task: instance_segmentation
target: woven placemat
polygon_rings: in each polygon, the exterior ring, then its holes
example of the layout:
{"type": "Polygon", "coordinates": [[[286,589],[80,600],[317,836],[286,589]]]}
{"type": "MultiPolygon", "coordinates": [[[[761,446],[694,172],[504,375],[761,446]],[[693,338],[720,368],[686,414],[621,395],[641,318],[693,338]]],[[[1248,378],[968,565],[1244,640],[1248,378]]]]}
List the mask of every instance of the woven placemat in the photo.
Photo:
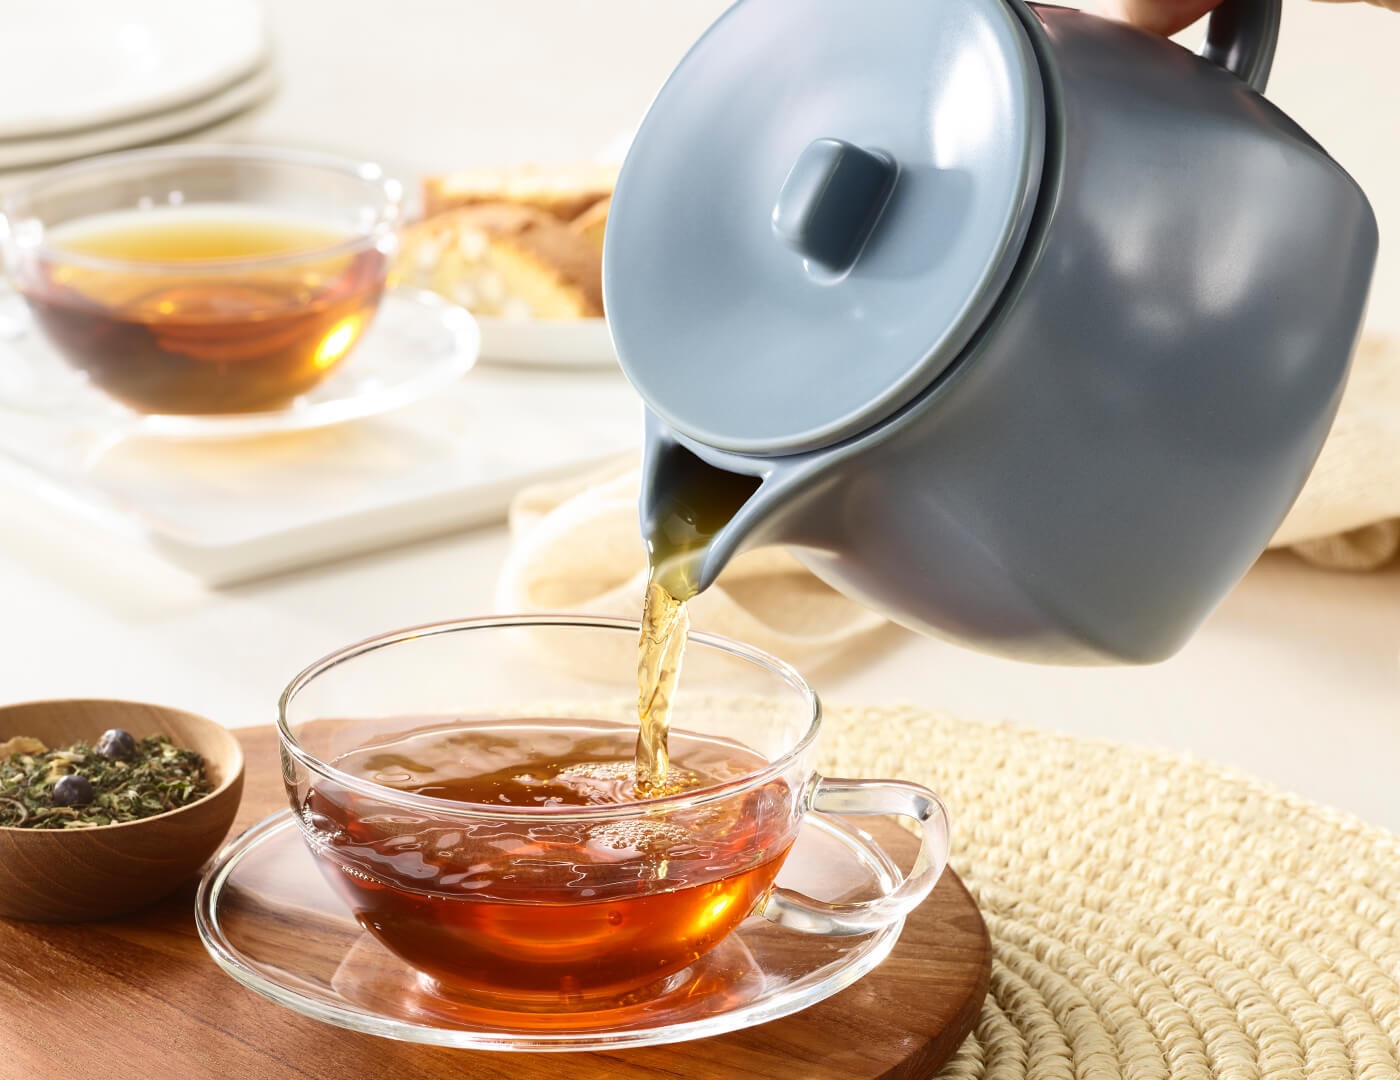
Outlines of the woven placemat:
{"type": "Polygon", "coordinates": [[[973,724],[911,707],[828,709],[819,766],[824,773],[908,778],[934,787],[949,805],[954,831],[953,864],[978,899],[995,945],[990,992],[975,1032],[940,1073],[947,1080],[1100,1080],[1192,1080],[1213,1077],[1247,1080],[1393,1080],[1400,1075],[1400,840],[1377,828],[1192,757],[997,725],[973,724]]]}

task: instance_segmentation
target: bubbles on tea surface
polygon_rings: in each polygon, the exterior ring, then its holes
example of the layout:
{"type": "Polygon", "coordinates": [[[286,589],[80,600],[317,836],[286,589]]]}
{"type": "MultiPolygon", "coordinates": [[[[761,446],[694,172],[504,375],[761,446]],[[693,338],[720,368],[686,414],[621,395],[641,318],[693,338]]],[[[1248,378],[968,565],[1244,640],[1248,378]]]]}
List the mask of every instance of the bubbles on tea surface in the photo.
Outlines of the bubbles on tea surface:
{"type": "Polygon", "coordinates": [[[635,776],[635,767],[632,762],[616,761],[607,762],[585,762],[567,765],[559,772],[560,776],[577,776],[605,780],[633,780],[635,776]]]}
{"type": "Polygon", "coordinates": [[[621,850],[629,850],[649,855],[665,855],[671,853],[673,849],[687,842],[689,838],[686,829],[674,824],[643,819],[615,821],[594,827],[589,834],[590,842],[596,845],[621,850]]]}
{"type": "Polygon", "coordinates": [[[703,786],[704,782],[696,773],[673,765],[668,766],[663,778],[647,787],[644,792],[638,790],[636,765],[634,761],[622,761],[580,762],[567,765],[558,772],[557,779],[566,783],[573,779],[599,781],[615,785],[616,801],[629,801],[644,798],[657,798],[676,794],[703,786]]]}

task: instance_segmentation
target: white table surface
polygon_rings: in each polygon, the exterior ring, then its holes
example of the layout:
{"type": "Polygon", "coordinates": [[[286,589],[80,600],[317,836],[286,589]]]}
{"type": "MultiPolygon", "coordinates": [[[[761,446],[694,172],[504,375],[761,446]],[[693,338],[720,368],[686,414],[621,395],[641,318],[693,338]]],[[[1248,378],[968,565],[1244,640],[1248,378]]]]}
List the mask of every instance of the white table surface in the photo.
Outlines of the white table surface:
{"type": "MultiPolygon", "coordinates": [[[[1001,720],[1181,749],[1222,761],[1400,832],[1400,567],[1365,577],[1318,572],[1287,555],[1266,556],[1178,657],[1152,668],[1056,669],[1011,664],[891,629],[807,674],[829,701],[919,702],[975,718],[1001,720]]],[[[507,539],[503,527],[480,529],[222,590],[210,591],[151,558],[115,547],[67,524],[34,499],[8,489],[0,493],[0,699],[103,695],[153,700],[199,711],[231,726],[271,722],[280,687],[303,664],[349,641],[397,626],[487,612],[507,539]]],[[[283,85],[267,106],[203,137],[233,137],[350,150],[417,169],[518,158],[585,158],[635,121],[655,85],[722,3],[685,0],[546,0],[373,4],[358,0],[282,0],[270,6],[283,85]]],[[[1400,14],[1289,1],[1272,95],[1360,178],[1376,203],[1384,235],[1400,235],[1400,90],[1392,60],[1400,51],[1400,14]]],[[[1372,324],[1400,329],[1400,261],[1387,250],[1377,278],[1372,324]]]]}

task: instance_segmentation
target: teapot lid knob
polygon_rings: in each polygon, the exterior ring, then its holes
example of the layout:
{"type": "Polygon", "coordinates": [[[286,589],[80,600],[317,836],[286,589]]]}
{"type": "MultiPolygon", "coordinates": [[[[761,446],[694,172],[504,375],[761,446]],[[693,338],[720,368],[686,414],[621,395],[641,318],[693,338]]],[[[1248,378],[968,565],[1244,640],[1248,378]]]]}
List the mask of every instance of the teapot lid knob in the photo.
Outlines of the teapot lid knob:
{"type": "Polygon", "coordinates": [[[838,139],[818,138],[804,148],[785,180],[772,213],[773,232],[795,250],[834,271],[846,270],[855,260],[887,202],[896,174],[895,162],[886,155],[838,139]]]}
{"type": "Polygon", "coordinates": [[[1039,199],[1049,130],[1045,79],[1029,27],[1037,20],[1021,0],[737,0],[698,41],[661,88],[634,138],[611,201],[603,264],[605,310],[622,369],[655,414],[683,436],[719,449],[752,454],[797,453],[848,439],[893,413],[927,388],[972,341],[1011,278],[1039,199]]]}

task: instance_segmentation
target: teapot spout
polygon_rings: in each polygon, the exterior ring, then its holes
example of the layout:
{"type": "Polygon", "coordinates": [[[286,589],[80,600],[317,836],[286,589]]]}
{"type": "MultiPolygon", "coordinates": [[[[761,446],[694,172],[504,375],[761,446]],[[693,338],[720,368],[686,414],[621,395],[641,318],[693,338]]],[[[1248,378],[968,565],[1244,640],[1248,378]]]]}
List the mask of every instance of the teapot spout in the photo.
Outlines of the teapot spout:
{"type": "Polygon", "coordinates": [[[639,517],[653,579],[678,599],[687,599],[709,587],[729,560],[746,548],[776,541],[787,498],[771,461],[688,446],[660,420],[648,412],[639,501],[639,517]]]}

